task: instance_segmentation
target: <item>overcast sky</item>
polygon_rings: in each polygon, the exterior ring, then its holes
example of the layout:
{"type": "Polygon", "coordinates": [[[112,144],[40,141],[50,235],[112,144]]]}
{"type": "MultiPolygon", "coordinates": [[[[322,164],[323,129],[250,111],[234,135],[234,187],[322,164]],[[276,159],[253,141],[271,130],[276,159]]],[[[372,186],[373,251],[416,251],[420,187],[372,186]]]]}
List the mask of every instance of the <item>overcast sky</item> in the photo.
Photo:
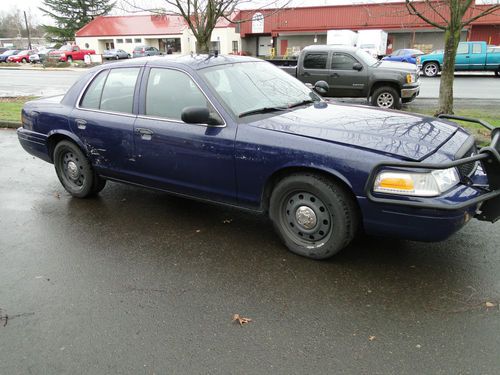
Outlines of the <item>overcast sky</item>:
{"type": "MultiPolygon", "coordinates": [[[[0,0],[2,4],[1,11],[8,11],[13,8],[28,11],[28,14],[34,17],[34,23],[47,23],[51,21],[45,18],[39,10],[38,7],[42,5],[42,0],[0,0]]],[[[405,1],[403,0],[292,0],[290,6],[306,6],[329,5],[355,4],[364,3],[372,3],[388,1],[405,1]]],[[[134,0],[139,4],[145,4],[145,8],[157,5],[161,7],[165,3],[161,0],[134,0]]],[[[272,0],[256,0],[244,6],[247,8],[256,8],[266,4],[272,3],[272,0]]],[[[477,3],[482,2],[494,3],[500,0],[477,0],[477,3]]],[[[117,9],[112,13],[119,14],[123,14],[123,11],[117,9]]],[[[276,0],[282,3],[287,0],[276,0]]]]}

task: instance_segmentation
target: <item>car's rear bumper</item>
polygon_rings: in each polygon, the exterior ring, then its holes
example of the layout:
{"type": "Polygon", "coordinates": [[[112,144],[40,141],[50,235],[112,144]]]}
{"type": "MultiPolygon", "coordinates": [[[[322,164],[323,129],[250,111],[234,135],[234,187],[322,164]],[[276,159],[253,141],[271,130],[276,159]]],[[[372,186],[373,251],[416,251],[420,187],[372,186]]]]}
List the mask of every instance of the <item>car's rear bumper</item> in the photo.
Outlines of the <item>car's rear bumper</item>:
{"type": "Polygon", "coordinates": [[[43,134],[31,131],[21,127],[17,129],[17,133],[19,141],[22,147],[30,154],[48,162],[52,162],[48,152],[47,143],[47,136],[43,134]]]}

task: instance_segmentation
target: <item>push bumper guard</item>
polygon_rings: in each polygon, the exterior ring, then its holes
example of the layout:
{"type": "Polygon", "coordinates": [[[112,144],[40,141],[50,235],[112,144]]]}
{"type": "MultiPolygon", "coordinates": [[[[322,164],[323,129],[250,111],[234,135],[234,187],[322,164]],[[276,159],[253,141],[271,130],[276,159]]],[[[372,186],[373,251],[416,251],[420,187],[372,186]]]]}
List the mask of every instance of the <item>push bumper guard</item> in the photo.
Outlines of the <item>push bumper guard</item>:
{"type": "Polygon", "coordinates": [[[380,163],[374,167],[369,177],[365,187],[365,192],[368,199],[373,202],[385,204],[400,205],[410,207],[446,210],[450,211],[463,209],[475,205],[479,205],[478,210],[475,217],[479,220],[484,221],[496,222],[500,217],[500,128],[496,128],[486,122],[481,120],[451,115],[439,115],[438,118],[457,120],[480,124],[491,131],[491,141],[490,145],[480,149],[477,155],[472,156],[460,159],[447,163],[439,164],[415,162],[406,162],[380,163]],[[446,169],[477,161],[481,161],[484,170],[488,178],[489,186],[471,184],[470,181],[462,181],[466,184],[484,191],[484,193],[476,197],[463,202],[452,204],[429,202],[428,198],[409,197],[405,200],[398,197],[388,198],[373,195],[373,188],[375,179],[379,172],[385,168],[396,169],[424,169],[428,170],[437,169],[446,169]]]}

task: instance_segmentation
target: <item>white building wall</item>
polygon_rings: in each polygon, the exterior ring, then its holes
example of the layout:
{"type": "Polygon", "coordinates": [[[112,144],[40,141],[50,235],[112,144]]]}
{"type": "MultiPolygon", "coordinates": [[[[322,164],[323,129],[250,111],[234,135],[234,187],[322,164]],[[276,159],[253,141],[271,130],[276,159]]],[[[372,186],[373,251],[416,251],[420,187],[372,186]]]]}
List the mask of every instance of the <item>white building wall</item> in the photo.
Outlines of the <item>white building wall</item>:
{"type": "Polygon", "coordinates": [[[229,54],[233,52],[233,41],[238,41],[238,51],[242,50],[241,48],[242,44],[240,34],[235,32],[235,28],[231,27],[225,28],[215,28],[212,33],[211,40],[213,42],[219,41],[220,45],[220,54],[229,54]]]}

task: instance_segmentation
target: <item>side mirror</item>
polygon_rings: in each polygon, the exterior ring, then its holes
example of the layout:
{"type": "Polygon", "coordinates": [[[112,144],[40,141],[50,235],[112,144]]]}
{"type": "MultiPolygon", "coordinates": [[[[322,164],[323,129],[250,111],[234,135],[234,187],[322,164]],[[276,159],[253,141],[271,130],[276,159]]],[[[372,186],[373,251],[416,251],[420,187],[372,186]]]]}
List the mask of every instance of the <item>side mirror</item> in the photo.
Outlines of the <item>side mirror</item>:
{"type": "Polygon", "coordinates": [[[182,121],[189,124],[208,124],[210,121],[210,113],[207,107],[187,107],[182,110],[181,117],[182,121]]]}
{"type": "Polygon", "coordinates": [[[314,85],[313,90],[316,92],[321,95],[326,95],[329,91],[329,84],[325,81],[320,80],[322,81],[317,81],[314,85]]]}
{"type": "Polygon", "coordinates": [[[361,71],[363,69],[363,65],[360,63],[355,63],[352,68],[354,69],[352,70],[361,71]]]}

